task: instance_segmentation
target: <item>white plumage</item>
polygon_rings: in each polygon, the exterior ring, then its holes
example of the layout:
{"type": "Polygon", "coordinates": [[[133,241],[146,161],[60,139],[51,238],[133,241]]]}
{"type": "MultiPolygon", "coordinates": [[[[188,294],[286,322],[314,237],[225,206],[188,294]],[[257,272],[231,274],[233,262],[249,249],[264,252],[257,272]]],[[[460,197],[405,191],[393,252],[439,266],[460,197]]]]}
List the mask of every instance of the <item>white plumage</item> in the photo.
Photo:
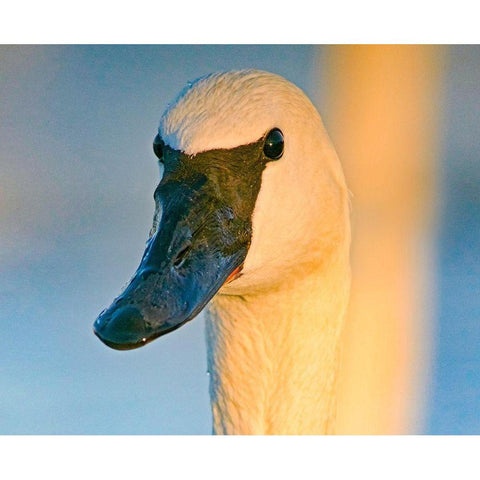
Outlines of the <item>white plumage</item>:
{"type": "Polygon", "coordinates": [[[207,324],[208,359],[214,428],[215,433],[286,434],[310,434],[333,433],[335,429],[336,382],[339,366],[339,338],[349,296],[350,278],[349,256],[350,234],[348,193],[340,163],[315,108],[301,90],[281,77],[261,71],[248,70],[210,75],[190,84],[167,110],[161,120],[159,132],[166,144],[192,155],[206,150],[234,147],[256,141],[272,128],[281,128],[285,138],[285,151],[281,161],[270,162],[263,173],[261,187],[254,210],[252,242],[240,277],[225,285],[210,303],[207,324]]]}

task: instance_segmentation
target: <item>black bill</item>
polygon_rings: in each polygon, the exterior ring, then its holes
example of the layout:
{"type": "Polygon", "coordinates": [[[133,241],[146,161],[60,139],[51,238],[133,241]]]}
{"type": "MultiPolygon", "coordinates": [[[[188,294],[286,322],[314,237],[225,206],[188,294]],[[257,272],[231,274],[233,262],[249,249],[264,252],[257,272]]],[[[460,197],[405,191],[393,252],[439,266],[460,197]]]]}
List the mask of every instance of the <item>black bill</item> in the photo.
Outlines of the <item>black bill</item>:
{"type": "Polygon", "coordinates": [[[261,182],[261,177],[265,164],[262,152],[263,140],[231,149],[220,149],[199,153],[193,157],[164,146],[162,153],[164,175],[154,194],[158,222],[154,227],[139,267],[127,287],[108,309],[102,312],[94,323],[95,334],[108,346],[120,350],[137,348],[162,335],[179,327],[196,316],[226,281],[244,262],[250,245],[252,230],[252,215],[261,182]]]}

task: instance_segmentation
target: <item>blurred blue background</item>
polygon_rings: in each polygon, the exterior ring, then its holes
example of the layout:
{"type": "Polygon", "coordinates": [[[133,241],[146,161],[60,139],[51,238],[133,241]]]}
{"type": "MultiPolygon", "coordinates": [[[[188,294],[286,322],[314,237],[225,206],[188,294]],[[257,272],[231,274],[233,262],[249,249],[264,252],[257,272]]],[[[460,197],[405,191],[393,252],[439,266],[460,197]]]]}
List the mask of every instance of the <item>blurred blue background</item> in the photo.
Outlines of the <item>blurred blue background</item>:
{"type": "MultiPolygon", "coordinates": [[[[216,70],[254,67],[281,74],[301,87],[312,99],[321,98],[315,88],[322,48],[299,46],[0,46],[0,317],[0,434],[209,434],[211,430],[203,317],[137,351],[117,352],[106,348],[93,335],[91,326],[98,313],[112,301],[137,267],[151,225],[158,170],[151,146],[161,113],[187,81],[216,70]]],[[[480,107],[480,47],[448,47],[443,110],[441,172],[442,185],[438,195],[440,212],[436,269],[437,297],[432,377],[424,433],[480,433],[480,321],[480,261],[478,245],[480,238],[480,193],[478,114],[480,107]]]]}
{"type": "Polygon", "coordinates": [[[447,65],[444,89],[444,101],[441,137],[442,154],[439,163],[441,183],[437,201],[439,210],[438,254],[436,267],[437,299],[433,344],[434,350],[432,378],[432,388],[428,402],[426,433],[455,434],[480,434],[480,214],[480,137],[478,133],[480,122],[480,46],[452,46],[447,49],[447,65]]]}

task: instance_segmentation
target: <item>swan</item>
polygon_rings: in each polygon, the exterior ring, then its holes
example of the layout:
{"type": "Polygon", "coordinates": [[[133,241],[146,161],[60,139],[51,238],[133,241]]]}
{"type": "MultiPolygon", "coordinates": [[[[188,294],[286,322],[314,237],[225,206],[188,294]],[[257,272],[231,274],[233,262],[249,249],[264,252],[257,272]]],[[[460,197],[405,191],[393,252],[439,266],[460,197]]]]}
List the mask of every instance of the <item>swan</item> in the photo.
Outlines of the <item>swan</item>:
{"type": "Polygon", "coordinates": [[[163,114],[153,147],[161,166],[161,180],[154,194],[156,206],[152,228],[140,265],[125,289],[94,323],[94,333],[107,345],[116,349],[137,348],[179,327],[205,309],[208,365],[214,434],[335,434],[336,397],[342,327],[349,299],[350,283],[349,245],[350,241],[349,196],[341,165],[316,109],[301,89],[279,75],[257,70],[242,70],[210,74],[188,84],[163,114]]]}

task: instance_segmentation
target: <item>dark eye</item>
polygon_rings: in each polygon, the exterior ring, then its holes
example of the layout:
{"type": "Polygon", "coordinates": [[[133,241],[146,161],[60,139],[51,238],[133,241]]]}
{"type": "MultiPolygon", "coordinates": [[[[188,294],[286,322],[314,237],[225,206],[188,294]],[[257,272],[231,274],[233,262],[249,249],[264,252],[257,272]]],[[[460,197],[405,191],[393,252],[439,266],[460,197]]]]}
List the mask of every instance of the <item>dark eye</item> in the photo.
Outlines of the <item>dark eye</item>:
{"type": "Polygon", "coordinates": [[[263,151],[266,157],[270,159],[275,160],[279,159],[283,155],[284,149],[284,139],[283,134],[280,129],[274,128],[266,135],[263,151]]]}
{"type": "Polygon", "coordinates": [[[155,154],[161,162],[163,159],[163,152],[165,144],[164,143],[160,136],[157,134],[153,142],[153,149],[155,154]]]}

